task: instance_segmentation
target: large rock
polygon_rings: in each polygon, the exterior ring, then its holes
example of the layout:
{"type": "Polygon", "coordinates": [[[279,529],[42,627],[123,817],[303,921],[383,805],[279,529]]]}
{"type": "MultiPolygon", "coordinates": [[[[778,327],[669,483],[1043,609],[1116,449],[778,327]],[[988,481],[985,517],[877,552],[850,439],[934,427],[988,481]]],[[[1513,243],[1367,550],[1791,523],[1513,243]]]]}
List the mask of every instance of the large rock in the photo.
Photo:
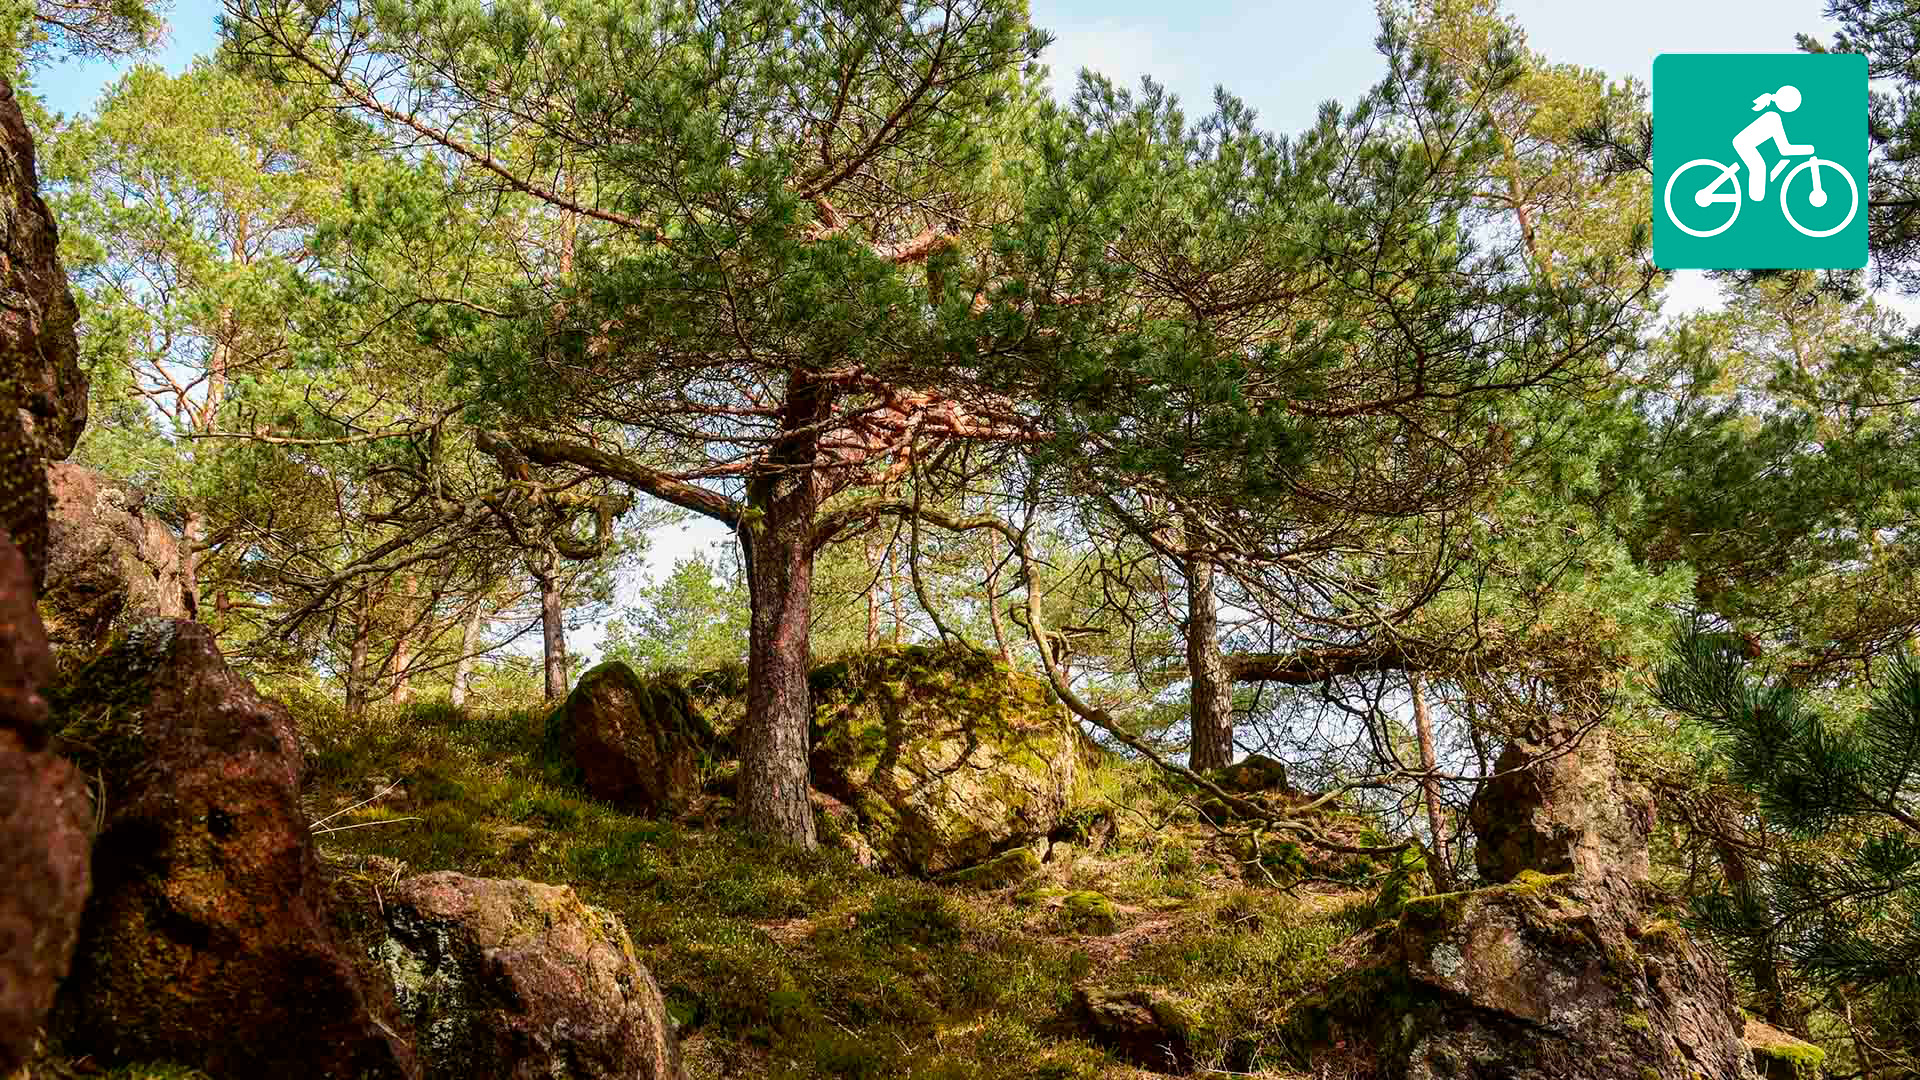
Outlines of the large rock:
{"type": "Polygon", "coordinates": [[[1515,741],[1497,768],[1513,771],[1482,788],[1471,817],[1479,833],[1479,869],[1493,884],[1475,890],[1408,899],[1397,923],[1375,935],[1375,963],[1341,979],[1302,1013],[1303,1041],[1316,1048],[1315,1064],[1352,1068],[1358,1054],[1379,1077],[1477,1080],[1749,1080],[1751,1067],[1729,976],[1722,962],[1675,924],[1652,917],[1645,883],[1651,810],[1645,793],[1619,775],[1603,727],[1570,748],[1563,736],[1515,741]]]}
{"type": "Polygon", "coordinates": [[[217,1076],[295,1076],[362,1080],[415,1075],[409,1051],[381,1019],[382,997],[362,982],[323,907],[327,895],[306,822],[297,804],[302,762],[291,716],[228,669],[207,629],[195,623],[157,618],[135,622],[109,650],[79,670],[51,697],[58,745],[103,777],[107,811],[92,859],[94,882],[71,975],[60,990],[52,1027],[66,1050],[105,1061],[162,1060],[195,1066],[217,1076]]]}
{"type": "Polygon", "coordinates": [[[23,557],[0,531],[0,1076],[11,1075],[28,1054],[71,958],[88,889],[91,808],[79,775],[70,763],[45,749],[48,707],[40,689],[51,664],[23,557]]]}
{"type": "Polygon", "coordinates": [[[193,613],[178,542],[168,526],[148,509],[141,493],[85,467],[61,462],[47,467],[52,510],[49,526],[47,571],[40,602],[52,646],[58,651],[84,657],[102,649],[122,620],[143,616],[188,617],[193,613]]]}
{"type": "Polygon", "coordinates": [[[21,550],[36,589],[44,571],[48,498],[43,464],[70,454],[85,423],[87,382],[78,365],[74,328],[78,312],[56,254],[58,231],[39,193],[33,144],[11,85],[0,77],[0,522],[21,550]]]}
{"type": "Polygon", "coordinates": [[[815,715],[811,761],[813,784],[856,810],[866,840],[890,868],[927,876],[972,866],[995,854],[1048,836],[1070,811],[1090,772],[1089,754],[1077,728],[1041,681],[1007,671],[987,656],[967,649],[908,646],[882,649],[818,668],[811,675],[815,715]]]}
{"type": "Polygon", "coordinates": [[[48,503],[44,463],[71,453],[86,419],[86,381],[77,364],[76,307],[58,259],[56,226],[39,194],[33,143],[11,84],[0,77],[0,1075],[10,1074],[30,1049],[59,979],[66,973],[87,888],[88,811],[78,775],[67,763],[45,750],[48,709],[41,692],[52,664],[35,597],[44,569],[48,503]]]}
{"type": "Polygon", "coordinates": [[[378,962],[390,973],[401,1010],[412,1023],[427,1080],[524,1080],[562,1076],[578,1080],[682,1080],[677,1044],[663,998],[616,916],[581,902],[570,888],[517,880],[478,879],[442,871],[404,880],[384,902],[387,936],[375,949],[378,962]]]}
{"type": "Polygon", "coordinates": [[[1108,1047],[1125,1060],[1162,1074],[1186,1075],[1192,1072],[1194,1063],[1190,1043],[1191,1020],[1171,994],[1154,988],[1120,992],[1083,984],[1075,989],[1073,1011],[1096,1042],[1108,1047]]]}
{"type": "Polygon", "coordinates": [[[1510,740],[1495,762],[1494,777],[1481,787],[1470,805],[1470,820],[1476,837],[1475,860],[1483,879],[1506,883],[1527,869],[1549,874],[1572,874],[1576,890],[1605,893],[1603,909],[1632,905],[1649,874],[1648,838],[1653,825],[1653,798],[1644,788],[1626,781],[1618,772],[1606,728],[1588,731],[1574,752],[1563,752],[1572,734],[1562,729],[1510,740]]]}
{"type": "Polygon", "coordinates": [[[697,706],[685,679],[675,673],[641,679],[625,664],[614,660],[589,670],[548,724],[549,751],[573,761],[590,793],[612,803],[656,815],[679,813],[699,790],[697,767],[703,749],[713,744],[714,737],[697,706]]]}

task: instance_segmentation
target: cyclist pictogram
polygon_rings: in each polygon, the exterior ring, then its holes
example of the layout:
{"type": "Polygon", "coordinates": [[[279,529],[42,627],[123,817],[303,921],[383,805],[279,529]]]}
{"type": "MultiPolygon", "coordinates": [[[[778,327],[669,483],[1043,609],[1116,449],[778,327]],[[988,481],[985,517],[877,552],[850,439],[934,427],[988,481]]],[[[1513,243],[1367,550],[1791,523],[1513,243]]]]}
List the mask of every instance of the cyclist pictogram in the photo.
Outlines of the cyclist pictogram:
{"type": "Polygon", "coordinates": [[[1655,60],[1655,261],[1667,268],[1847,267],[1865,264],[1865,58],[1847,55],[1668,55],[1655,60]]]}
{"type": "Polygon", "coordinates": [[[1738,216],[1743,202],[1736,175],[1743,164],[1747,170],[1747,200],[1763,202],[1767,184],[1789,165],[1795,156],[1805,155],[1807,159],[1794,167],[1780,187],[1781,212],[1792,227],[1810,237],[1827,237],[1839,232],[1851,223],[1859,205],[1859,187],[1854,177],[1835,161],[1817,157],[1814,145],[1788,142],[1781,114],[1795,112],[1803,102],[1799,90],[1790,84],[1755,99],[1753,109],[1766,111],[1732,139],[1739,161],[1730,165],[1708,158],[1695,159],[1680,166],[1668,179],[1664,196],[1666,211],[1676,226],[1693,237],[1712,237],[1730,228],[1738,216]],[[1813,208],[1824,208],[1830,199],[1821,172],[1831,168],[1847,185],[1850,199],[1849,210],[1839,223],[1823,229],[1809,228],[1794,216],[1790,195],[1794,179],[1804,172],[1812,178],[1806,198],[1813,208]],[[1673,195],[1677,185],[1685,193],[1681,178],[1690,174],[1696,179],[1707,175],[1707,182],[1686,199],[1696,206],[1731,205],[1725,220],[1709,227],[1694,227],[1674,210],[1673,195]],[[1771,141],[1781,155],[1768,173],[1759,148],[1771,141]],[[1694,172],[1699,166],[1712,170],[1712,174],[1694,172]]]}

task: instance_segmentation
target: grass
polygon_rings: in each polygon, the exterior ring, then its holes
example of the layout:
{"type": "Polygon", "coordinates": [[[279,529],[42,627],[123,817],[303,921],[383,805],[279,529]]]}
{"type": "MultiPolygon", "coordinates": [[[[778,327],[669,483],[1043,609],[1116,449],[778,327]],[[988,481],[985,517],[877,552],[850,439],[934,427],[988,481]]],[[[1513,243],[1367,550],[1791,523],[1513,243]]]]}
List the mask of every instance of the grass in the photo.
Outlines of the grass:
{"type": "Polygon", "coordinates": [[[683,1026],[683,1049],[693,1078],[1006,1078],[1010,1080],[1072,1080],[1142,1076],[1090,1042],[1067,1015],[1075,983],[1088,979],[1119,989],[1152,986],[1174,992],[1195,1021],[1194,1048],[1201,1067],[1280,1078],[1277,1049],[1288,1008],[1334,971],[1334,946],[1360,928],[1352,910],[1367,907],[1365,894],[1249,887],[1238,864],[1160,778],[1123,764],[1106,765],[1093,780],[1098,802],[1082,816],[1109,818],[1111,836],[1097,852],[1086,843],[1057,843],[1037,872],[994,891],[934,884],[865,870],[837,849],[806,853],[756,842],[726,823],[726,802],[711,797],[679,821],[649,821],[593,800],[573,784],[569,763],[544,757],[545,710],[527,707],[467,712],[436,703],[379,712],[353,724],[323,702],[305,701],[298,716],[311,753],[303,805],[311,820],[337,815],[317,841],[330,866],[384,866],[378,875],[341,871],[335,890],[366,893],[398,863],[407,875],[439,870],[572,884],[585,900],[618,913],[683,1026]],[[1111,910],[1111,921],[1085,913],[1094,893],[1111,910]],[[391,784],[391,794],[366,806],[342,812],[391,784]]]}

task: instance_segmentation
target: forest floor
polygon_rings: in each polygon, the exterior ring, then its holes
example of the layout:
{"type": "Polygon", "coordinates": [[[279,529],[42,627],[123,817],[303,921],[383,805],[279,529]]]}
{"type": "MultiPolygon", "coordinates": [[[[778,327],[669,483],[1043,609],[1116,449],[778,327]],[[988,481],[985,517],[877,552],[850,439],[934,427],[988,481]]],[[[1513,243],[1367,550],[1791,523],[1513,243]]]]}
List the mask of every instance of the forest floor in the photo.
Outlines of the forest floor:
{"type": "MultiPolygon", "coordinates": [[[[724,806],[706,802],[672,822],[632,816],[594,800],[567,782],[565,765],[542,757],[545,712],[527,709],[461,712],[440,704],[388,711],[351,725],[323,706],[298,711],[310,752],[304,803],[344,912],[361,911],[402,876],[440,870],[572,885],[583,899],[618,913],[682,1027],[683,1055],[690,1078],[1004,1078],[1008,1080],[1114,1080],[1150,1076],[1097,1046],[1072,1013],[1075,986],[1166,991],[1189,1018],[1196,1075],[1302,1077],[1286,1038],[1292,1008],[1354,960],[1343,947],[1371,922],[1371,893],[1328,883],[1279,888],[1255,864],[1250,872],[1182,797],[1146,769],[1115,761],[1096,780],[1116,826],[1101,848],[1055,842],[1036,875],[989,892],[863,870],[840,851],[804,852],[754,843],[725,820],[724,806]]],[[[113,1070],[123,1080],[186,1080],[197,1072],[153,1067],[113,1070]]],[[[69,1064],[48,1060],[34,1080],[75,1075],[69,1064]]]]}

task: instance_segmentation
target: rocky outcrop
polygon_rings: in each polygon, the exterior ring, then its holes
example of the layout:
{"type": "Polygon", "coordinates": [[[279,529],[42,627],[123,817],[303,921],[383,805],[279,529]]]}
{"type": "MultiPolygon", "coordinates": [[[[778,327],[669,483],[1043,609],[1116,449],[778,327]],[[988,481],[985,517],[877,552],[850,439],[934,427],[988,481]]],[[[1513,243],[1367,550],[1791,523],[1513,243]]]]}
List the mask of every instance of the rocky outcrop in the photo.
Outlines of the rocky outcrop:
{"type": "Polygon", "coordinates": [[[45,560],[47,496],[44,462],[70,454],[86,418],[86,382],[79,369],[74,328],[77,311],[57,255],[55,226],[38,192],[34,147],[12,86],[0,77],[0,1075],[10,1075],[28,1052],[70,959],[88,886],[89,809],[79,775],[69,764],[45,749],[49,710],[42,692],[52,664],[36,601],[45,560]]]}
{"type": "Polygon", "coordinates": [[[377,961],[390,974],[401,1011],[414,1028],[425,1077],[434,1080],[529,1080],[563,1075],[580,1080],[682,1080],[676,1040],[662,996],[616,915],[582,903],[570,888],[516,880],[479,879],[444,871],[404,880],[384,903],[387,936],[375,947],[377,961]]]}
{"type": "Polygon", "coordinates": [[[1540,737],[1511,739],[1495,762],[1494,777],[1481,787],[1470,806],[1470,820],[1476,837],[1475,862],[1484,880],[1508,882],[1524,871],[1572,875],[1578,891],[1606,893],[1605,908],[1630,907],[1637,903],[1639,887],[1649,876],[1648,837],[1654,824],[1652,795],[1619,775],[1607,731],[1598,727],[1580,739],[1575,752],[1565,752],[1573,733],[1558,730],[1540,737]]]}
{"type": "Polygon", "coordinates": [[[85,658],[103,648],[121,621],[144,616],[187,617],[193,614],[177,538],[168,526],[148,508],[141,493],[82,466],[60,463],[47,467],[52,513],[49,523],[47,572],[40,602],[51,644],[58,653],[85,658]]]}
{"type": "Polygon", "coordinates": [[[48,708],[41,691],[51,663],[24,558],[0,531],[0,1076],[11,1075],[27,1055],[71,958],[88,889],[92,811],[79,774],[70,763],[45,749],[48,708]]]}
{"type": "Polygon", "coordinates": [[[1815,1080],[1825,1060],[1825,1053],[1821,1048],[1755,1019],[1747,1018],[1742,1038],[1750,1052],[1754,1067],[1761,1080],[1815,1080]]]}
{"type": "Polygon", "coordinates": [[[381,1017],[381,995],[362,982],[324,909],[327,895],[298,796],[303,761],[290,715],[228,669],[207,629],[191,622],[155,618],[136,622],[102,655],[78,670],[51,698],[57,746],[103,777],[106,813],[93,855],[94,884],[71,974],[57,998],[52,1027],[66,1050],[105,1061],[162,1060],[192,1065],[217,1076],[298,1076],[363,1079],[414,1076],[410,1053],[381,1017]]]}
{"type": "Polygon", "coordinates": [[[1498,1080],[1750,1080],[1750,1064],[1730,979],[1721,961],[1677,926],[1650,916],[1646,880],[1651,800],[1619,774],[1603,728],[1570,745],[1564,737],[1514,741],[1497,768],[1508,773],[1483,788],[1473,807],[1483,888],[1405,900],[1398,920],[1375,933],[1373,964],[1338,981],[1299,1013],[1301,1041],[1316,1063],[1387,1078],[1498,1080]]]}
{"type": "Polygon", "coordinates": [[[815,717],[811,757],[812,783],[856,810],[866,840],[887,867],[926,876],[969,867],[1005,850],[1048,837],[1072,807],[1092,764],[1076,726],[1054,701],[1045,683],[1000,668],[990,657],[967,649],[909,646],[883,649],[817,668],[811,675],[815,717]]]}
{"type": "Polygon", "coordinates": [[[1211,772],[1208,778],[1222,790],[1238,794],[1269,792],[1292,794],[1293,790],[1287,778],[1285,764],[1264,755],[1253,754],[1232,764],[1211,772]]]}
{"type": "Polygon", "coordinates": [[[1189,1036],[1191,1022],[1174,998],[1163,990],[1147,989],[1118,992],[1084,984],[1076,988],[1072,1010],[1095,1041],[1109,1048],[1125,1060],[1159,1073],[1187,1076],[1194,1065],[1189,1036]]]}
{"type": "Polygon", "coordinates": [[[71,453],[86,420],[86,380],[79,368],[75,332],[77,309],[56,254],[57,229],[39,193],[33,144],[11,85],[0,78],[0,522],[24,555],[35,589],[44,572],[48,497],[43,465],[71,453]]]}
{"type": "Polygon", "coordinates": [[[605,662],[587,672],[548,724],[549,751],[573,762],[586,788],[599,799],[654,815],[675,814],[685,808],[699,789],[697,768],[702,752],[714,743],[714,736],[698,708],[685,679],[675,674],[641,679],[624,662],[605,662]]]}

